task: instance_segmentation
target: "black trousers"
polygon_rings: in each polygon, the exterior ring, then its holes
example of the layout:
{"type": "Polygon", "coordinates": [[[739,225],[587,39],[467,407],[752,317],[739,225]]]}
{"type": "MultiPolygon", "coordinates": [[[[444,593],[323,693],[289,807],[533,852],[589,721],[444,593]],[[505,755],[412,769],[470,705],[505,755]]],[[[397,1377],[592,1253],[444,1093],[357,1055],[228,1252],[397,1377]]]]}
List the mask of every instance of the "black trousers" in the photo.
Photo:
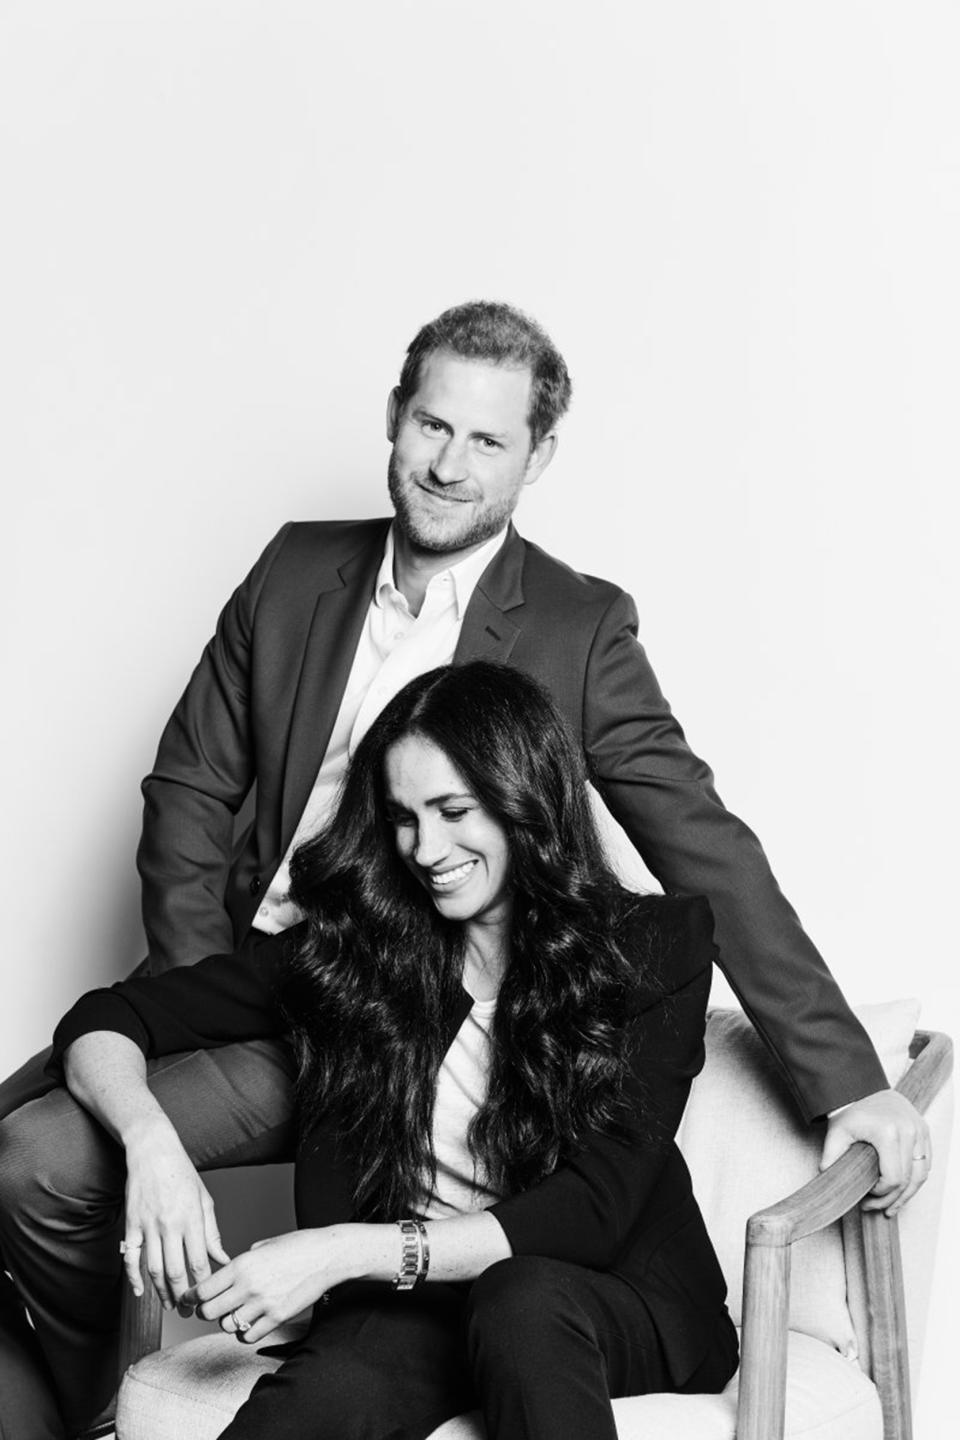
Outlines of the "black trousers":
{"type": "MultiPolygon", "coordinates": [[[[261,1378],[220,1440],[423,1440],[448,1418],[478,1407],[482,1411],[489,1440],[617,1440],[611,1397],[673,1389],[661,1344],[641,1296],[619,1278],[553,1260],[523,1256],[498,1262],[471,1285],[428,1284],[414,1293],[397,1294],[383,1286],[356,1284],[342,1287],[329,1306],[318,1307],[310,1331],[276,1373],[261,1378]]],[[[693,1394],[723,1389],[737,1367],[737,1334],[725,1310],[717,1319],[715,1342],[682,1389],[693,1394]]]]}

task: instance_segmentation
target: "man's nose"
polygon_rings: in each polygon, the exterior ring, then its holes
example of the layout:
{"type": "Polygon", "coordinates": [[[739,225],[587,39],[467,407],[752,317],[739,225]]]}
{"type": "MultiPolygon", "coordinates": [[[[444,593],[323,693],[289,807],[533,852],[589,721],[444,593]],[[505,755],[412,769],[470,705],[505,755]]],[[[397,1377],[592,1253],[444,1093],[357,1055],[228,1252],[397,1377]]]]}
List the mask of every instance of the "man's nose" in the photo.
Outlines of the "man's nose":
{"type": "Polygon", "coordinates": [[[449,437],[433,460],[430,471],[438,482],[445,485],[460,483],[468,478],[467,460],[465,447],[453,438],[449,437]]]}

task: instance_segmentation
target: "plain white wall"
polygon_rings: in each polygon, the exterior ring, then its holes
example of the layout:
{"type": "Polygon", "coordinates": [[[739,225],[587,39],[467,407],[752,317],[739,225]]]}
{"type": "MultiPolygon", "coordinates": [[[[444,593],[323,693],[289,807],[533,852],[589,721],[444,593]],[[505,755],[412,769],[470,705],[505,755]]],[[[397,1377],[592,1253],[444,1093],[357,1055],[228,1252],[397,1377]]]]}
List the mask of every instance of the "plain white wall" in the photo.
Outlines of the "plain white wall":
{"type": "MultiPolygon", "coordinates": [[[[6,1071],[39,1046],[74,993],[122,974],[142,952],[134,863],[141,779],[167,716],[227,594],[284,519],[381,513],[385,497],[384,403],[413,330],[444,305],[479,294],[520,302],[551,329],[573,368],[577,393],[555,463],[519,512],[523,531],[576,565],[622,582],[637,596],[647,648],[692,742],[715,766],[722,795],[759,830],[778,875],[853,1001],[919,993],[927,1025],[960,1032],[953,903],[957,712],[951,499],[958,472],[960,165],[957,7],[889,0],[570,5],[524,0],[353,3],[7,0],[0,11],[0,396],[4,532],[2,573],[5,936],[0,1061],[6,1071]]],[[[945,1238],[920,1410],[919,1440],[937,1440],[949,1393],[957,1241],[945,1238]]]]}

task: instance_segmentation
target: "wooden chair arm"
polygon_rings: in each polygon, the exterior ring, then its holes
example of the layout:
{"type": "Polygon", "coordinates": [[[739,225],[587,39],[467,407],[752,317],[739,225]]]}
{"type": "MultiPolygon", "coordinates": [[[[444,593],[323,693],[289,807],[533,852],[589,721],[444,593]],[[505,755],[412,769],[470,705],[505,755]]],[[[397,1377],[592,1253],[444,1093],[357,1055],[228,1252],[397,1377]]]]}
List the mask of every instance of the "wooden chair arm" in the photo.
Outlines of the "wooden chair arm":
{"type": "MultiPolygon", "coordinates": [[[[867,1142],[857,1142],[828,1169],[790,1196],[749,1218],[747,1232],[747,1244],[781,1246],[817,1232],[842,1217],[873,1188],[879,1173],[876,1151],[867,1142]]],[[[952,1044],[948,1036],[938,1033],[917,1032],[915,1057],[896,1088],[923,1113],[952,1070],[952,1044]]]]}
{"type": "MultiPolygon", "coordinates": [[[[829,1168],[793,1194],[750,1217],[747,1223],[744,1275],[743,1318],[737,1432],[738,1440],[781,1440],[784,1432],[791,1245],[844,1217],[873,1187],[880,1171],[875,1149],[865,1142],[857,1142],[829,1168]]],[[[912,1435],[902,1276],[897,1220],[879,1211],[861,1213],[870,1316],[872,1369],[884,1412],[884,1440],[909,1440],[912,1435]]],[[[952,1070],[952,1042],[940,1033],[917,1032],[910,1053],[915,1057],[896,1088],[923,1113],[952,1070]]]]}

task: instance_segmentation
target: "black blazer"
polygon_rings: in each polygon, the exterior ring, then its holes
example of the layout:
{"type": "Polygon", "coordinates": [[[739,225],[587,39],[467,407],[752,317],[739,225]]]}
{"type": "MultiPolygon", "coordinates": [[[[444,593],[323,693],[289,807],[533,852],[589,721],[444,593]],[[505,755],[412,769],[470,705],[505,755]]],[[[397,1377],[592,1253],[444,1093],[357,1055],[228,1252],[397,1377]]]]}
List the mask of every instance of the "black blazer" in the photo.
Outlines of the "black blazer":
{"type": "MultiPolygon", "coordinates": [[[[668,893],[708,895],[713,910],[721,965],[751,1019],[783,1068],[801,1111],[809,1119],[887,1085],[871,1043],[775,881],[757,838],[718,798],[708,766],[690,751],[637,638],[637,613],[630,595],[608,582],[579,574],[518,536],[514,529],[481,578],[467,609],[455,661],[483,658],[518,666],[546,685],[582,745],[596,786],[650,869],[668,893]]],[[[144,782],[144,831],[138,854],[145,922],[154,970],[232,949],[243,939],[303,812],[336,717],[382,556],[389,519],[289,524],[278,533],[224,608],[215,633],[162,736],[154,769],[144,782]],[[255,782],[255,817],[237,850],[234,844],[234,818],[255,782]]]]}
{"type": "MultiPolygon", "coordinates": [[[[644,957],[638,984],[628,1004],[627,1038],[632,1058],[625,1140],[595,1134],[562,1166],[538,1185],[491,1206],[516,1254],[535,1254],[615,1273],[642,1295],[659,1333],[673,1382],[679,1388],[704,1358],[724,1308],[726,1285],[692,1191],[689,1171],[673,1140],[694,1078],[703,1065],[705,1012],[715,951],[709,906],[703,899],[675,900],[648,896],[638,902],[622,942],[626,953],[644,957]]],[[[283,1033],[285,1028],[274,1001],[274,982],[286,948],[300,939],[298,926],[280,937],[253,934],[236,954],[215,957],[150,978],[134,978],[83,996],[58,1026],[51,1065],[58,1076],[63,1050],[82,1033],[105,1028],[128,1035],[150,1057],[283,1033]]],[[[323,1121],[303,1137],[297,1157],[295,1177],[298,1225],[321,1227],[354,1218],[352,1166],[338,1143],[335,1123],[323,1121]]],[[[463,991],[448,1020],[450,1042],[470,1010],[471,998],[463,991]]]]}

